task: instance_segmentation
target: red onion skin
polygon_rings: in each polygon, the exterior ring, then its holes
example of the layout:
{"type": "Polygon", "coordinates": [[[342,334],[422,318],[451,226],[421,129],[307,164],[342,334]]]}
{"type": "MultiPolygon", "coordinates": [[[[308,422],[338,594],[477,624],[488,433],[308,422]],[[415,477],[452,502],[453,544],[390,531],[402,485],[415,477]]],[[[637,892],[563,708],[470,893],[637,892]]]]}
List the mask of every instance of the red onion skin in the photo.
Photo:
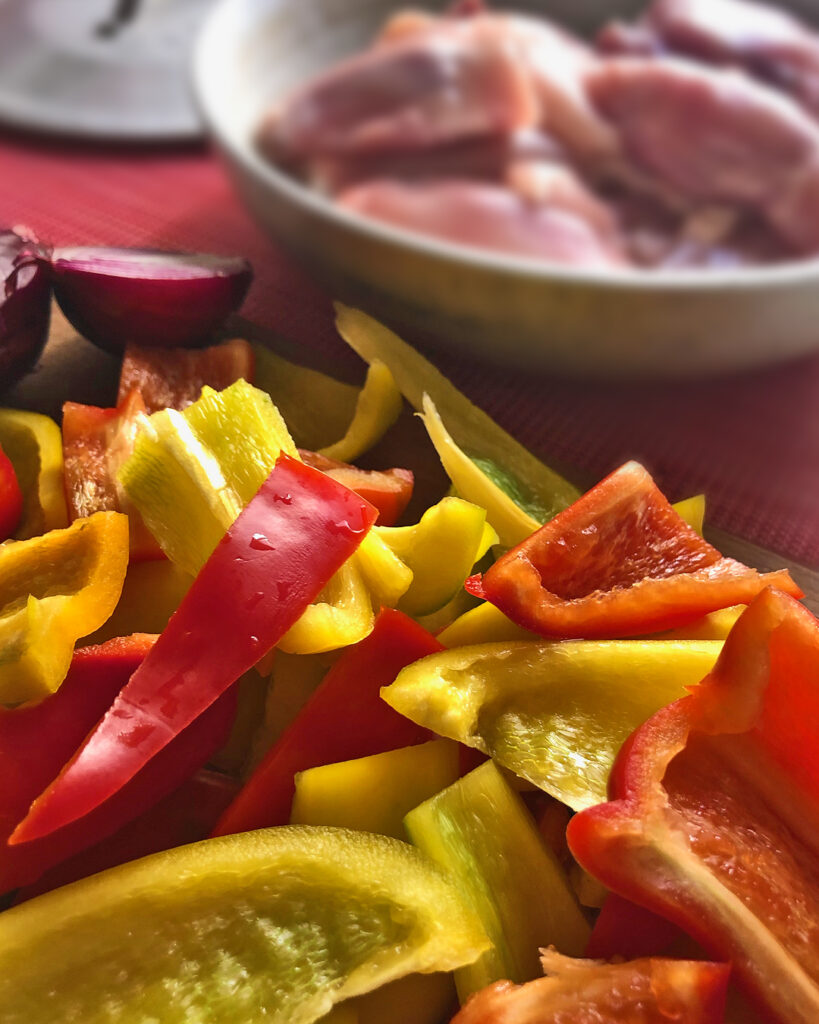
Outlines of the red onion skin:
{"type": "Polygon", "coordinates": [[[11,386],[33,367],[40,355],[48,337],[51,303],[51,288],[47,264],[48,251],[35,240],[13,229],[0,229],[0,392],[11,386]]]}
{"type": "Polygon", "coordinates": [[[190,254],[98,249],[56,249],[52,262],[51,272],[55,296],[64,314],[80,334],[108,352],[121,353],[129,343],[150,347],[200,347],[214,342],[214,333],[230,313],[240,306],[250,285],[252,273],[249,263],[239,258],[219,260],[215,269],[184,276],[185,260],[195,261],[197,257],[190,254]],[[140,259],[147,261],[153,256],[178,259],[182,272],[151,276],[130,276],[129,262],[138,274],[140,259]],[[100,259],[100,270],[93,267],[94,259],[100,259]]]}

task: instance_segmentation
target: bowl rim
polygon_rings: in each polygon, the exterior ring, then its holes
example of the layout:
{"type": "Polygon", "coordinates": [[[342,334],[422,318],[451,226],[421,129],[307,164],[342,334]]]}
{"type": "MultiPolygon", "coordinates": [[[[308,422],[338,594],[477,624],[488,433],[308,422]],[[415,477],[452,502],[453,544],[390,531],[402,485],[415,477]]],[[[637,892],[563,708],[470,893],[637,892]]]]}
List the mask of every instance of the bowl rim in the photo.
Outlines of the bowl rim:
{"type": "MultiPolygon", "coordinates": [[[[215,142],[248,172],[296,206],[380,244],[411,251],[416,256],[503,277],[524,278],[527,282],[644,293],[743,291],[765,288],[791,288],[819,282],[819,255],[760,267],[656,270],[633,268],[570,267],[540,260],[495,253],[491,250],[444,241],[409,229],[398,228],[338,206],[332,199],[301,183],[264,158],[253,143],[252,137],[219,117],[218,91],[221,79],[213,70],[224,63],[225,40],[230,42],[231,34],[223,31],[223,20],[230,24],[242,0],[219,0],[208,14],[195,41],[191,70],[195,101],[215,142]]],[[[282,0],[266,0],[271,7],[282,0]]]]}

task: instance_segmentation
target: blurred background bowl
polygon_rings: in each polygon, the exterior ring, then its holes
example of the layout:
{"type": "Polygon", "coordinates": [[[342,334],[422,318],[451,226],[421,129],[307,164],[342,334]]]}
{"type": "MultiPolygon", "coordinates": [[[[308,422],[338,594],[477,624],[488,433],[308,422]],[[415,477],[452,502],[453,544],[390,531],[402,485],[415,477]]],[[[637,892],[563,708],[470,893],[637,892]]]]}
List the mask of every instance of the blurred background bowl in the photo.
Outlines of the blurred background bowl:
{"type": "MultiPolygon", "coordinates": [[[[759,269],[619,273],[548,266],[436,241],[351,214],[277,170],[256,152],[252,137],[269,105],[334,62],[366,47],[388,14],[404,5],[442,9],[444,2],[403,5],[395,0],[222,0],[210,14],[196,45],[194,67],[195,87],[203,115],[243,200],[261,225],[333,293],[399,328],[407,327],[490,359],[567,374],[600,377],[693,376],[763,366],[819,349],[819,261],[805,261],[759,269]]],[[[648,0],[555,0],[547,5],[524,1],[492,5],[543,13],[585,35],[613,16],[629,17],[645,7],[648,0]]],[[[811,0],[782,4],[809,18],[811,0]]]]}

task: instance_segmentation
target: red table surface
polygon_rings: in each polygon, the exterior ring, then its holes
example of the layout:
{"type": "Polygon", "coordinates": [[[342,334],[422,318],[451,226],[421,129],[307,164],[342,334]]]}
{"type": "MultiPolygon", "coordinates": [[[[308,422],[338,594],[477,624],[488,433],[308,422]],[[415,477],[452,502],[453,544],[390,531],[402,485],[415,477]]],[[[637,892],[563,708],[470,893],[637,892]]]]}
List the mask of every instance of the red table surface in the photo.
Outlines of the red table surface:
{"type": "MultiPolygon", "coordinates": [[[[634,384],[569,381],[481,364],[465,355],[426,349],[428,355],[478,404],[542,458],[577,467],[592,478],[600,477],[629,457],[643,461],[673,500],[704,490],[707,496],[710,522],[810,566],[819,566],[819,356],[764,371],[695,382],[634,384]]],[[[257,228],[232,194],[230,184],[216,159],[203,150],[105,149],[0,136],[0,225],[24,223],[55,245],[93,243],[187,249],[247,255],[257,275],[242,313],[331,361],[357,362],[335,335],[329,299],[257,228]]]]}

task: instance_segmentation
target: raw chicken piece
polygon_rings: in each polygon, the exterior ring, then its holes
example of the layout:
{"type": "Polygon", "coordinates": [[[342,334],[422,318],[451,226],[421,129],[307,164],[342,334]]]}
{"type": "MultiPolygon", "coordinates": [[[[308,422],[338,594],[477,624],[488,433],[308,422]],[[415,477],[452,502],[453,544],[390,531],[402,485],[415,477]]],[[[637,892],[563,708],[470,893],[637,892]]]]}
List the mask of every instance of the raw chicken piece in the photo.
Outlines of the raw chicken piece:
{"type": "Polygon", "coordinates": [[[511,162],[507,168],[506,181],[509,187],[530,204],[560,209],[579,217],[595,230],[602,238],[615,239],[619,231],[613,209],[592,192],[571,168],[563,164],[542,159],[518,159],[511,162]]]}
{"type": "Polygon", "coordinates": [[[347,209],[401,228],[454,243],[557,264],[590,267],[619,267],[627,265],[628,261],[615,239],[606,237],[589,222],[570,209],[529,203],[509,188],[467,181],[446,181],[409,184],[381,179],[363,184],[342,193],[337,200],[347,209]]]}
{"type": "Polygon", "coordinates": [[[480,39],[457,33],[414,34],[346,61],[303,87],[266,120],[258,137],[261,150],[273,158],[292,163],[318,156],[356,155],[421,149],[487,136],[496,136],[535,126],[538,109],[530,80],[509,42],[486,35],[480,39]]]}
{"type": "Polygon", "coordinates": [[[528,130],[513,133],[507,136],[493,136],[416,151],[346,157],[328,157],[312,159],[300,174],[307,183],[325,193],[331,195],[367,179],[393,178],[408,181],[466,177],[481,181],[503,182],[510,162],[521,160],[560,160],[564,154],[558,143],[543,132],[528,130]]]}
{"type": "Polygon", "coordinates": [[[813,112],[819,115],[819,36],[791,15],[768,5],[742,0],[657,0],[645,17],[645,26],[669,49],[717,64],[735,64],[790,93],[813,112]]]}
{"type": "Polygon", "coordinates": [[[617,128],[625,149],[635,163],[687,197],[702,203],[734,204],[759,212],[786,242],[802,252],[819,252],[819,127],[793,102],[736,72],[703,68],[678,59],[614,58],[603,62],[587,75],[587,87],[598,108],[617,128]]]}
{"type": "Polygon", "coordinates": [[[598,60],[586,44],[550,22],[525,15],[476,12],[467,16],[434,17],[423,12],[405,11],[393,16],[382,30],[376,45],[383,46],[410,38],[429,41],[456,36],[480,47],[488,39],[501,41],[507,51],[515,53],[519,64],[528,76],[538,101],[540,126],[558,139],[578,159],[586,161],[611,156],[617,151],[617,139],[588,101],[583,85],[583,76],[598,60]]]}

